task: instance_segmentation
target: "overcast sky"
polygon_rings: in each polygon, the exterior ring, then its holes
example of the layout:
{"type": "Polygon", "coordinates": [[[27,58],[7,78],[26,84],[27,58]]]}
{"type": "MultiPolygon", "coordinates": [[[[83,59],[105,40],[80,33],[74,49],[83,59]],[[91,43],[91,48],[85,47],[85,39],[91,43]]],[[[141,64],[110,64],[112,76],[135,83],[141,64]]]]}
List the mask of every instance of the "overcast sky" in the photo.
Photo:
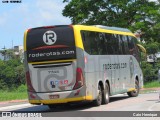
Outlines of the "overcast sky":
{"type": "MultiPolygon", "coordinates": [[[[23,39],[24,31],[29,28],[44,26],[53,25],[62,25],[71,24],[71,23],[70,19],[62,16],[62,11],[64,8],[65,4],[61,2],[64,0],[20,0],[23,2],[21,3],[4,3],[1,1],[6,1],[4,0],[0,0],[0,48],[1,50],[4,46],[7,48],[12,48],[12,40],[13,42],[13,46],[19,45],[23,45],[23,39]]],[[[11,0],[7,0],[9,1],[11,0]]]]}

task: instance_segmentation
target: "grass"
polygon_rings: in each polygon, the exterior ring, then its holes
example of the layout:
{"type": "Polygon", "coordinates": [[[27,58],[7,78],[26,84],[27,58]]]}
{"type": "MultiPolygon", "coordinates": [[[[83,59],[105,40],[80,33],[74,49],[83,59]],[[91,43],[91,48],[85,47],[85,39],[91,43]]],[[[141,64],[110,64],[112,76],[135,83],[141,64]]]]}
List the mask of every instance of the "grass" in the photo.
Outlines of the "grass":
{"type": "Polygon", "coordinates": [[[28,95],[27,97],[27,92],[13,92],[15,91],[11,92],[4,91],[6,92],[2,91],[4,92],[0,91],[0,101],[4,101],[15,100],[20,100],[27,99],[28,95]]]}
{"type": "Polygon", "coordinates": [[[152,82],[147,82],[144,84],[144,88],[156,88],[160,87],[160,82],[158,81],[150,81],[152,82]]]}
{"type": "Polygon", "coordinates": [[[142,94],[145,93],[149,93],[157,90],[157,88],[160,88],[160,83],[157,79],[157,81],[153,81],[144,83],[144,90],[140,90],[141,95],[142,94]]]}
{"type": "Polygon", "coordinates": [[[27,87],[24,85],[19,86],[16,90],[10,91],[2,91],[1,89],[0,94],[0,101],[4,101],[17,100],[23,100],[28,98],[27,91],[27,87]]]}

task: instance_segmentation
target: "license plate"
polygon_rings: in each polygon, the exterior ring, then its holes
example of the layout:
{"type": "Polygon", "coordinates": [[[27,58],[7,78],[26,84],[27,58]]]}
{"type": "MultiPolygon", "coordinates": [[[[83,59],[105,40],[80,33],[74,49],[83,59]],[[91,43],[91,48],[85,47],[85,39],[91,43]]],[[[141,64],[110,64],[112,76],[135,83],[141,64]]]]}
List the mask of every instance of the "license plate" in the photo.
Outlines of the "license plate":
{"type": "Polygon", "coordinates": [[[49,98],[52,99],[58,99],[59,97],[59,95],[49,95],[49,98]]]}

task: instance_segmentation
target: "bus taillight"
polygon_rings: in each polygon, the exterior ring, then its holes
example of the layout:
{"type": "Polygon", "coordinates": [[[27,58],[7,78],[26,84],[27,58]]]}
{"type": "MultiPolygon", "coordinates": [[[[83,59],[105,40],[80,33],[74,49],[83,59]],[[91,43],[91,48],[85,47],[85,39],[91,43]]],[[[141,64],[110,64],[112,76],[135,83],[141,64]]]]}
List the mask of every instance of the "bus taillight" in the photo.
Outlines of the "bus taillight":
{"type": "Polygon", "coordinates": [[[84,81],[83,73],[81,68],[77,68],[76,73],[76,81],[75,85],[73,89],[77,89],[81,87],[82,85],[83,87],[84,81]]]}
{"type": "Polygon", "coordinates": [[[88,62],[87,57],[85,55],[84,60],[85,64],[88,62]]]}
{"type": "Polygon", "coordinates": [[[26,73],[26,80],[28,88],[28,92],[29,91],[35,92],[35,91],[32,85],[29,72],[28,70],[26,73]]]}

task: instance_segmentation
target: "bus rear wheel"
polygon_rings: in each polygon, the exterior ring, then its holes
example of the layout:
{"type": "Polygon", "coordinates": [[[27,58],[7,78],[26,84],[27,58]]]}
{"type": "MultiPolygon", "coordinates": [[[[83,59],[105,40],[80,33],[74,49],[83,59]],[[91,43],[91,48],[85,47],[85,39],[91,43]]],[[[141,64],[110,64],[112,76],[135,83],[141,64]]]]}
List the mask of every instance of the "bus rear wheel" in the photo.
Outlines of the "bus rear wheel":
{"type": "Polygon", "coordinates": [[[93,101],[93,104],[96,106],[100,106],[102,103],[102,89],[100,85],[98,87],[98,94],[96,100],[93,101]]]}
{"type": "Polygon", "coordinates": [[[137,97],[139,93],[139,83],[136,79],[135,81],[135,90],[130,92],[127,92],[128,96],[131,97],[137,97]]]}
{"type": "Polygon", "coordinates": [[[109,102],[109,86],[106,82],[105,89],[103,90],[102,97],[102,104],[108,104],[109,102]]]}

